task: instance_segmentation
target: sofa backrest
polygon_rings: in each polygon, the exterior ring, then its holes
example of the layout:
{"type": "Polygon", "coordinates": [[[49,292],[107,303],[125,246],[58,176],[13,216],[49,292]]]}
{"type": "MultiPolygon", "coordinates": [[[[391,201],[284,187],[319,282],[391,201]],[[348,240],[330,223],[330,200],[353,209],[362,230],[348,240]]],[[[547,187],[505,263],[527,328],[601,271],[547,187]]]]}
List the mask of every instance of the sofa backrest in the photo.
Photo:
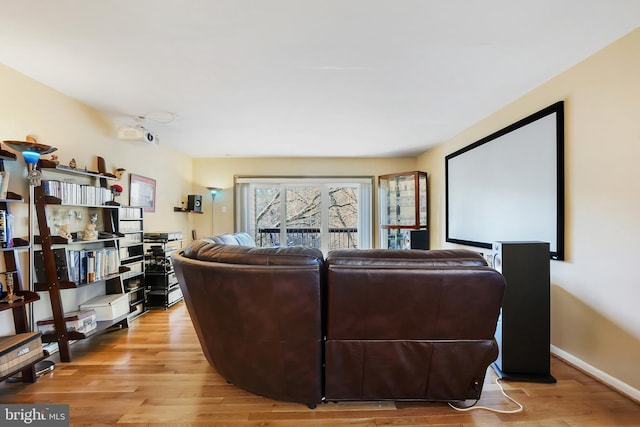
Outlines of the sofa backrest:
{"type": "Polygon", "coordinates": [[[420,267],[453,265],[462,266],[487,266],[486,260],[478,253],[470,250],[458,249],[436,250],[404,250],[382,249],[341,249],[330,251],[326,259],[333,265],[344,265],[381,266],[387,265],[394,266],[398,266],[402,265],[420,267]]]}
{"type": "Polygon", "coordinates": [[[327,281],[327,334],[330,339],[493,339],[505,288],[504,278],[500,273],[486,266],[486,262],[482,256],[472,251],[461,250],[445,251],[375,250],[343,250],[330,252],[326,259],[327,281]]]}
{"type": "Polygon", "coordinates": [[[198,241],[193,242],[182,251],[182,255],[191,259],[228,264],[255,265],[271,266],[276,265],[305,265],[322,266],[324,259],[322,252],[316,248],[302,247],[298,246],[292,247],[260,247],[244,246],[232,244],[217,243],[210,239],[203,239],[198,241]]]}

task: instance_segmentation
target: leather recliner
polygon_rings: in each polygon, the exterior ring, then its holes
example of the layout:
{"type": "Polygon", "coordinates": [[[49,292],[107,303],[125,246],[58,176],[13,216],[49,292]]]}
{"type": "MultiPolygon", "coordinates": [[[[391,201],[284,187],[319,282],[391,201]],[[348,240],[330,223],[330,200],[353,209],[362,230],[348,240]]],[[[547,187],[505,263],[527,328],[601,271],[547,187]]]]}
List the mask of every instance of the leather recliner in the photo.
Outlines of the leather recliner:
{"type": "Polygon", "coordinates": [[[211,365],[229,382],[251,392],[279,400],[303,403],[313,406],[322,401],[321,283],[323,256],[318,249],[300,247],[282,248],[262,248],[214,243],[206,239],[192,243],[181,254],[175,253],[172,259],[175,272],[181,287],[188,310],[205,356],[211,365]]]}
{"type": "Polygon", "coordinates": [[[487,367],[498,357],[498,349],[494,335],[505,287],[503,276],[488,266],[480,255],[470,251],[409,251],[376,249],[372,250],[331,250],[326,260],[327,280],[325,364],[325,396],[327,400],[439,400],[444,401],[479,399],[487,367]]]}

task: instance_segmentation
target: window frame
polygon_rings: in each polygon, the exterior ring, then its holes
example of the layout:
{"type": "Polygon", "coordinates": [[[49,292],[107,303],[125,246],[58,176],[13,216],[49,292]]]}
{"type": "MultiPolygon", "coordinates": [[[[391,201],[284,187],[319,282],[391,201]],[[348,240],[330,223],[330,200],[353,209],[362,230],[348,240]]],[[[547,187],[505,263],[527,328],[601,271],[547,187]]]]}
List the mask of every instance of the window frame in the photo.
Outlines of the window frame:
{"type": "MultiPolygon", "coordinates": [[[[247,201],[251,194],[250,184],[267,184],[284,186],[291,185],[319,185],[324,186],[345,184],[356,184],[360,186],[359,190],[358,211],[359,221],[358,230],[358,248],[365,249],[370,249],[374,247],[375,230],[374,223],[374,202],[375,176],[315,176],[311,177],[293,176],[255,176],[239,175],[234,177],[234,228],[236,232],[247,232],[252,233],[252,225],[250,221],[250,216],[245,214],[247,207],[247,201]]],[[[322,229],[328,225],[328,209],[321,209],[322,229]]],[[[328,253],[328,239],[322,238],[321,249],[324,254],[328,253]]],[[[322,190],[322,206],[327,206],[326,191],[322,190]]],[[[325,234],[324,230],[321,235],[325,234]]]]}

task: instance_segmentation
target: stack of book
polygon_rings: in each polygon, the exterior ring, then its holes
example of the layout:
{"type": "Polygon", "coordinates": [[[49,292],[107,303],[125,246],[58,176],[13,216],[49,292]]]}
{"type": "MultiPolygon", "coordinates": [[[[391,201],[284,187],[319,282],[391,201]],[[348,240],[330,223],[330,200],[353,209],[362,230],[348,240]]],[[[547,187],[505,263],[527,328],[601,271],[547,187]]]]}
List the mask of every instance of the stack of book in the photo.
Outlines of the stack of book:
{"type": "MultiPolygon", "coordinates": [[[[119,273],[119,269],[120,263],[118,250],[114,248],[89,249],[77,250],[62,248],[58,248],[53,250],[55,258],[57,275],[58,280],[69,281],[79,284],[85,284],[100,280],[110,275],[119,273]]],[[[37,281],[41,283],[47,283],[42,254],[42,251],[35,251],[34,264],[37,281]]]]}
{"type": "Polygon", "coordinates": [[[79,184],[54,180],[43,180],[42,184],[45,195],[59,198],[63,204],[82,205],[96,206],[103,205],[112,200],[112,195],[111,190],[107,188],[97,187],[91,185],[79,184]]]}

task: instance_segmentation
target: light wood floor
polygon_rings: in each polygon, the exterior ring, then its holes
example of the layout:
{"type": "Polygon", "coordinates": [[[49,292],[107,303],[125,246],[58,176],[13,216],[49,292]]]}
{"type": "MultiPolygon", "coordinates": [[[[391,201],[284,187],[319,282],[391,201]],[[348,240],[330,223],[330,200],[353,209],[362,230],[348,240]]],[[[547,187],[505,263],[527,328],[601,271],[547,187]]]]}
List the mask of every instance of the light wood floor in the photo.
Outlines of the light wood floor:
{"type": "MultiPolygon", "coordinates": [[[[313,411],[304,405],[279,402],[253,395],[228,384],[208,364],[202,354],[184,304],[180,303],[167,311],[153,311],[133,322],[128,330],[116,330],[72,345],[72,363],[58,363],[54,372],[41,377],[36,384],[0,383],[0,403],[62,403],[70,405],[71,426],[128,424],[142,426],[147,425],[292,426],[480,426],[640,426],[640,406],[557,359],[552,357],[552,372],[558,384],[503,383],[507,393],[524,405],[524,411],[517,414],[500,414],[487,411],[457,412],[444,403],[405,403],[379,402],[323,404],[313,411]]],[[[513,405],[502,396],[496,384],[494,371],[489,368],[480,405],[503,409],[513,409],[513,405]]]]}

